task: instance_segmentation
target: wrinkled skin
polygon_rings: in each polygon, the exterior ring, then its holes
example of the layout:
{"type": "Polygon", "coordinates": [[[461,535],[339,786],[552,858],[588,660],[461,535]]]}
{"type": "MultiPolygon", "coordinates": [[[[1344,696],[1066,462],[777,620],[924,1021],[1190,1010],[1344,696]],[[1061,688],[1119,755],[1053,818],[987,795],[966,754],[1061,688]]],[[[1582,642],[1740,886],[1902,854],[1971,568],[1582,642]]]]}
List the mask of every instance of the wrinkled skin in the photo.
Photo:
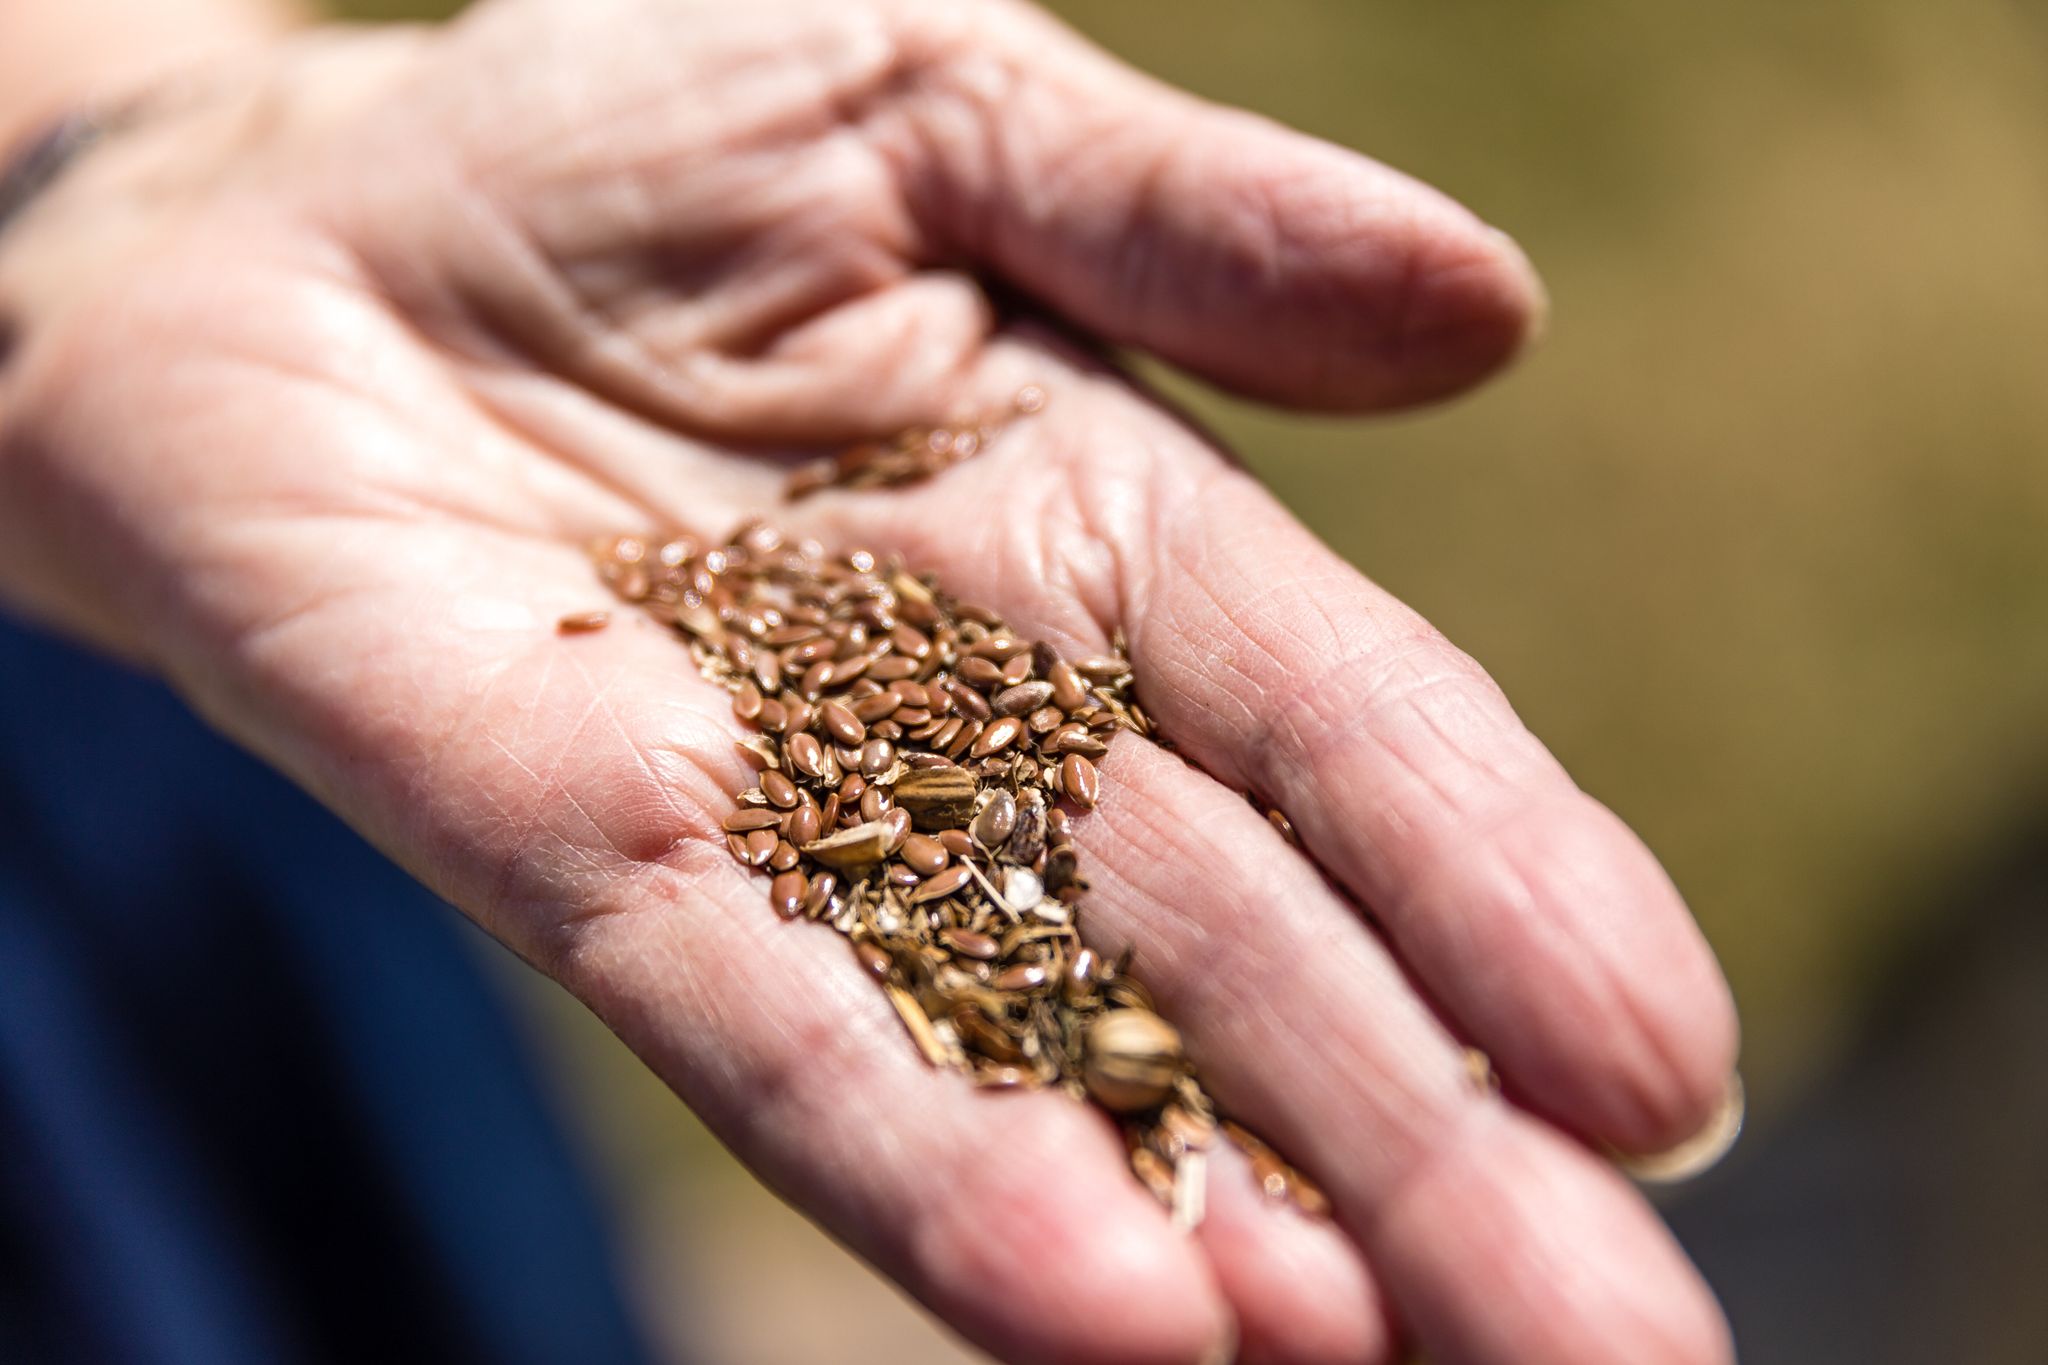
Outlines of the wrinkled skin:
{"type": "Polygon", "coordinates": [[[1576,790],[1474,663],[1320,545],[1212,445],[1083,346],[1087,337],[1145,349],[1233,389],[1285,404],[1359,412],[1449,395],[1505,363],[1531,331],[1541,294],[1515,248],[1442,197],[1362,158],[1153,85],[1032,11],[1003,4],[785,0],[749,5],[494,3],[444,31],[314,33],[198,83],[74,169],[0,245],[0,587],[14,605],[167,676],[211,721],[279,766],[612,1026],[762,1177],[974,1341],[1013,1361],[1109,1362],[1385,1360],[1412,1344],[1446,1365],[1705,1365],[1730,1358],[1719,1311],[1649,1209],[1589,1148],[1661,1149],[1709,1116],[1734,1061],[1734,1016],[1713,960],[1658,866],[1620,822],[1576,790]],[[1123,737],[1105,761],[1102,810],[1077,822],[1100,943],[1129,943],[1219,1098],[1327,1186],[1336,1219],[1315,1224],[1257,1197],[1241,1161],[1218,1160],[1209,1222],[1187,1239],[1128,1177],[1107,1121],[1055,1094],[992,1096],[925,1068],[836,935],[778,921],[713,832],[744,777],[725,700],[650,621],[560,638],[558,615],[607,605],[581,549],[595,533],[679,523],[717,534],[756,512],[832,542],[895,552],[1065,649],[1094,652],[1124,626],[1142,694],[1180,754],[1123,737]],[[995,408],[1028,381],[1052,397],[984,456],[914,490],[777,500],[785,459],[912,423],[995,408]],[[1316,864],[1289,850],[1234,790],[1251,787],[1290,811],[1316,864]],[[1459,1039],[1493,1055],[1506,1099],[1468,1082],[1459,1039]]]}

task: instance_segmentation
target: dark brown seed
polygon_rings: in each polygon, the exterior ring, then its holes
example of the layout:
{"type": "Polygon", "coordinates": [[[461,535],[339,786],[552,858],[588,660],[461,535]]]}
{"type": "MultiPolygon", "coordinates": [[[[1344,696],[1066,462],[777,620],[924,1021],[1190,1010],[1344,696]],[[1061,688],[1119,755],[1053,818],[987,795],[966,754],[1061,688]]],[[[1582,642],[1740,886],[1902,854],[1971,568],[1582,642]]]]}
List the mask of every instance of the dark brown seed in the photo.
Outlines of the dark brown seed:
{"type": "Polygon", "coordinates": [[[930,876],[944,869],[950,860],[947,850],[937,839],[925,834],[911,834],[905,841],[899,852],[905,863],[921,876],[930,876]]]}
{"type": "Polygon", "coordinates": [[[1045,983],[1048,978],[1047,968],[1040,964],[1017,964],[1005,969],[994,976],[990,983],[997,991],[1012,992],[1033,990],[1045,983]]]}
{"type": "Polygon", "coordinates": [[[1099,757],[1107,752],[1106,743],[1089,732],[1077,727],[1067,734],[1069,727],[1063,725],[1047,742],[1044,746],[1049,753],[1068,754],[1078,754],[1088,757],[1099,757]]]}
{"type": "Polygon", "coordinates": [[[743,834],[753,830],[778,825],[783,817],[775,810],[763,807],[737,809],[725,818],[722,826],[726,832],[743,834]]]}
{"type": "Polygon", "coordinates": [[[1001,847],[1015,828],[1017,809],[1015,798],[1007,791],[998,790],[975,818],[971,827],[973,836],[986,848],[993,849],[1001,847]]]}
{"type": "Polygon", "coordinates": [[[1014,716],[1005,716],[990,723],[971,745],[970,754],[975,757],[985,757],[1005,749],[1022,735],[1024,727],[1022,721],[1014,716]]]}
{"type": "Polygon", "coordinates": [[[939,832],[935,837],[952,857],[965,859],[973,855],[975,851],[973,843],[967,832],[959,829],[950,829],[939,832]]]}
{"type": "Polygon", "coordinates": [[[789,764],[797,773],[807,777],[816,778],[822,774],[824,756],[822,747],[814,736],[808,733],[800,733],[789,737],[785,744],[784,752],[789,764]]]}
{"type": "Polygon", "coordinates": [[[920,670],[919,660],[899,655],[890,655],[877,660],[866,669],[866,677],[872,680],[885,683],[913,676],[920,670]]]}
{"type": "Polygon", "coordinates": [[[816,840],[822,833],[822,814],[818,807],[806,797],[806,803],[791,813],[784,827],[784,837],[791,843],[800,847],[816,840]]]}
{"type": "Polygon", "coordinates": [[[920,904],[942,899],[956,893],[969,884],[972,875],[965,865],[956,864],[925,881],[910,897],[911,904],[920,904]]]}
{"type": "Polygon", "coordinates": [[[832,680],[834,665],[828,661],[821,660],[810,665],[803,674],[797,688],[800,693],[806,700],[815,701],[822,696],[825,689],[832,680]]]}
{"type": "Polygon", "coordinates": [[[872,941],[863,939],[854,944],[857,959],[864,970],[879,980],[885,980],[890,976],[893,966],[893,959],[887,951],[872,941]]]}
{"type": "Polygon", "coordinates": [[[819,822],[822,834],[830,834],[840,823],[842,804],[841,798],[836,793],[831,795],[822,803],[819,822]]]}
{"type": "Polygon", "coordinates": [[[909,813],[905,810],[898,808],[885,812],[880,823],[887,832],[889,841],[888,846],[889,852],[893,854],[901,848],[911,834],[913,826],[909,813]]]}
{"type": "Polygon", "coordinates": [[[1049,754],[1059,754],[1065,752],[1065,745],[1071,741],[1085,739],[1088,734],[1086,726],[1078,722],[1070,721],[1057,726],[1043,741],[1042,747],[1049,754]]]}
{"type": "Polygon", "coordinates": [[[1029,643],[1007,635],[991,635],[970,646],[967,652],[971,656],[1003,663],[1021,654],[1028,654],[1031,647],[1029,643]]]}
{"type": "Polygon", "coordinates": [[[763,701],[758,714],[755,718],[758,725],[764,730],[774,733],[780,733],[784,728],[786,721],[786,710],[779,701],[769,699],[763,701]]]}
{"type": "Polygon", "coordinates": [[[985,657],[969,656],[961,660],[955,669],[957,678],[972,686],[984,690],[1000,687],[1003,683],[1002,667],[985,657]]]}
{"type": "Polygon", "coordinates": [[[896,696],[904,709],[914,710],[927,708],[929,699],[927,691],[921,684],[907,680],[900,680],[889,685],[889,692],[896,696]]]}
{"type": "Polygon", "coordinates": [[[1099,959],[1093,950],[1083,947],[1068,962],[1063,981],[1063,994],[1069,1004],[1074,1004],[1086,997],[1094,986],[1100,967],[1099,959]]]}
{"type": "Polygon", "coordinates": [[[859,766],[862,773],[869,777],[875,777],[887,771],[893,764],[895,753],[893,744],[886,738],[875,738],[867,741],[861,749],[859,766]]]}
{"type": "Polygon", "coordinates": [[[576,634],[592,632],[604,628],[609,622],[611,613],[601,610],[563,615],[557,622],[557,632],[564,634],[576,634]]]}
{"type": "Polygon", "coordinates": [[[837,879],[833,873],[823,872],[811,878],[809,888],[805,896],[803,908],[805,914],[814,916],[820,913],[836,891],[837,879]]]}
{"type": "Polygon", "coordinates": [[[1015,686],[1021,684],[1032,675],[1032,657],[1026,652],[1008,660],[1003,666],[1001,672],[1002,681],[1007,686],[1015,686]]]}
{"type": "Polygon", "coordinates": [[[1021,683],[1007,688],[996,695],[991,703],[994,714],[1000,717],[1018,716],[1035,711],[1046,704],[1052,693],[1052,684],[1042,681],[1021,683]]]}
{"type": "Polygon", "coordinates": [[[762,773],[760,779],[762,792],[768,797],[771,804],[783,810],[794,809],[799,803],[799,792],[791,780],[780,772],[772,769],[762,773]]]}
{"type": "Polygon", "coordinates": [[[949,928],[940,931],[938,938],[942,944],[963,956],[980,961],[991,961],[999,955],[1000,947],[996,940],[981,933],[964,929],[949,928]]]}
{"type": "Polygon", "coordinates": [[[837,793],[843,802],[851,803],[859,801],[867,786],[866,779],[857,773],[847,774],[837,789],[837,793]]]}
{"type": "Polygon", "coordinates": [[[748,846],[744,835],[735,833],[726,835],[726,844],[733,857],[739,862],[752,866],[748,846]]]}
{"type": "Polygon", "coordinates": [[[779,873],[795,868],[800,860],[799,852],[787,839],[778,842],[766,865],[771,871],[779,873]]]}
{"type": "Polygon", "coordinates": [[[891,634],[891,644],[897,655],[919,660],[925,658],[931,651],[931,640],[913,627],[906,624],[899,624],[891,634]]]}
{"type": "Polygon", "coordinates": [[[1087,702],[1087,692],[1082,680],[1071,665],[1062,660],[1053,664],[1047,672],[1047,677],[1052,687],[1052,703],[1068,713],[1078,709],[1087,702]]]}
{"type": "Polygon", "coordinates": [[[1069,752],[1060,764],[1062,791],[1068,799],[1085,810],[1093,810],[1099,798],[1099,780],[1093,764],[1079,752],[1069,752]]]}
{"type": "Polygon", "coordinates": [[[984,727],[980,720],[967,720],[961,729],[945,747],[944,751],[948,756],[956,759],[968,751],[980,735],[984,727]]]}
{"type": "Polygon", "coordinates": [[[862,819],[869,822],[878,821],[892,807],[892,798],[887,790],[879,786],[870,786],[863,791],[858,804],[862,819]]]}
{"type": "Polygon", "coordinates": [[[834,701],[825,701],[818,708],[818,721],[828,735],[839,745],[856,746],[862,743],[865,737],[865,727],[844,704],[834,701]]]}
{"type": "Polygon", "coordinates": [[[921,879],[918,873],[906,865],[892,864],[887,868],[886,879],[888,885],[901,889],[907,889],[917,886],[921,879]]]}
{"type": "Polygon", "coordinates": [[[882,692],[855,702],[850,709],[854,718],[864,724],[872,724],[887,719],[899,710],[900,700],[891,692],[882,692]]]}
{"type": "Polygon", "coordinates": [[[814,709],[809,702],[790,694],[783,701],[786,716],[784,732],[792,734],[804,732],[809,729],[814,713],[814,709]]]}
{"type": "Polygon", "coordinates": [[[782,657],[782,667],[787,672],[801,674],[818,662],[829,660],[837,649],[837,642],[813,631],[812,635],[784,653],[782,657]]]}
{"type": "Polygon", "coordinates": [[[834,664],[828,685],[841,686],[866,674],[876,661],[875,656],[862,654],[849,659],[844,659],[834,664]]]}
{"type": "Polygon", "coordinates": [[[1276,807],[1266,812],[1268,821],[1288,844],[1300,847],[1300,839],[1287,816],[1276,807]]]}
{"type": "Polygon", "coordinates": [[[970,1006],[956,1010],[950,1018],[965,1044],[982,1055],[1000,1063],[1015,1063],[1024,1060],[1023,1054],[1014,1041],[1003,1029],[978,1010],[970,1006]]]}
{"type": "Polygon", "coordinates": [[[763,828],[751,831],[745,836],[746,856],[745,860],[751,867],[764,867],[773,855],[780,840],[775,830],[763,828]]]}
{"type": "Polygon", "coordinates": [[[1056,729],[1064,720],[1064,713],[1057,706],[1047,705],[1032,712],[1027,719],[1027,728],[1034,736],[1042,736],[1056,729]]]}
{"type": "Polygon", "coordinates": [[[1065,903],[1086,891],[1087,883],[1079,876],[1077,855],[1070,845],[1060,845],[1047,851],[1042,879],[1044,889],[1065,903]]]}
{"type": "Polygon", "coordinates": [[[968,722],[961,718],[956,717],[947,722],[931,739],[931,745],[934,750],[943,751],[947,750],[953,741],[968,722]]]}
{"type": "Polygon", "coordinates": [[[918,752],[907,755],[904,760],[911,769],[925,769],[952,766],[952,761],[938,754],[918,752]]]}
{"type": "Polygon", "coordinates": [[[1117,656],[1098,656],[1077,661],[1073,665],[1075,671],[1087,680],[1097,683],[1111,683],[1131,672],[1129,661],[1117,656]]]}

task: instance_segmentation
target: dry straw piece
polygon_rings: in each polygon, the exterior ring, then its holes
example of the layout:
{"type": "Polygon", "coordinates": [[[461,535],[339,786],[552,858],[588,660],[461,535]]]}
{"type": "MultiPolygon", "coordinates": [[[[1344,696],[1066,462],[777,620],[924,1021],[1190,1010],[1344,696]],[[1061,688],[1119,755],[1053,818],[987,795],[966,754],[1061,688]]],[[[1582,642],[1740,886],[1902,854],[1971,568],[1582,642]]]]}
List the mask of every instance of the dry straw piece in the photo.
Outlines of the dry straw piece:
{"type": "MultiPolygon", "coordinates": [[[[1096,1102],[1120,1122],[1135,1175],[1187,1226],[1202,1216],[1203,1156],[1219,1131],[1220,1118],[1186,1058],[1178,1031],[1158,1016],[1124,955],[1112,961],[1085,945],[1080,921],[1086,885],[1072,840],[1070,814],[1092,810],[1102,794],[1096,759],[1117,733],[1152,734],[1121,652],[1069,664],[1047,645],[1017,637],[995,613],[954,600],[934,583],[863,551],[835,555],[752,522],[716,545],[680,533],[657,539],[621,535],[595,548],[603,581],[685,637],[701,673],[731,692],[735,718],[754,731],[739,742],[757,784],[740,794],[720,833],[735,860],[763,873],[774,914],[826,923],[849,939],[861,967],[880,982],[923,1056],[989,1087],[1054,1086],[1096,1102]]],[[[1242,1141],[1268,1194],[1316,1209],[1323,1201],[1304,1178],[1246,1133],[1242,1141]]]]}

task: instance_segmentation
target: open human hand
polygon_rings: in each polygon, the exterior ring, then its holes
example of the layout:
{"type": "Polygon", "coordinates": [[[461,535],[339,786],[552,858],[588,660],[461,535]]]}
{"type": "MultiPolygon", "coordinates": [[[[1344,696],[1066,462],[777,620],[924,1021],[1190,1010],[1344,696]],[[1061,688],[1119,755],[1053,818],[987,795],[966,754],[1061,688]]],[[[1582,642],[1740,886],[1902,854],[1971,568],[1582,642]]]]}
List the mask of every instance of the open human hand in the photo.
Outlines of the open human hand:
{"type": "Polygon", "coordinates": [[[1145,81],[1030,9],[989,0],[781,0],[755,5],[497,0],[446,29],[312,32],[184,90],[78,164],[0,243],[0,589],[15,605],[162,673],[217,725],[278,765],[612,1026],[761,1176],[973,1340],[1007,1359],[1088,1362],[1390,1360],[1406,1341],[1447,1365],[1693,1365],[1730,1357],[1719,1311],[1649,1210],[1587,1145],[1654,1151],[1698,1128],[1724,1093],[1736,1043],[1731,1003],[1708,951],[1657,864],[1617,819],[1575,789],[1473,662],[1319,544],[1216,448],[1085,346],[1133,345],[1238,391],[1301,407],[1363,411],[1444,396],[1488,374],[1522,345],[1541,300],[1530,271],[1505,240],[1438,195],[1367,160],[1145,81]],[[1185,1238],[1128,1175],[1109,1124],[1058,1094],[988,1095],[925,1067],[836,935],[776,920],[716,829],[745,774],[727,700],[649,620],[563,638],[556,618],[607,604],[584,553],[595,534],[679,524],[718,534],[756,514],[832,543],[892,552],[1066,651],[1093,654],[1122,626],[1144,700],[1177,752],[1125,735],[1106,757],[1104,803],[1076,829],[1095,876],[1091,925],[1112,950],[1127,942],[1217,1098],[1325,1186],[1335,1219],[1317,1223],[1258,1197],[1243,1165],[1218,1160],[1207,1222],[1185,1238]],[[983,454],[914,489],[780,501],[787,457],[1001,404],[1028,382],[1051,401],[983,454]],[[1307,856],[1285,844],[1236,791],[1253,789],[1293,817],[1307,856]],[[1470,1083],[1464,1041],[1492,1056],[1505,1098],[1470,1083]]]}

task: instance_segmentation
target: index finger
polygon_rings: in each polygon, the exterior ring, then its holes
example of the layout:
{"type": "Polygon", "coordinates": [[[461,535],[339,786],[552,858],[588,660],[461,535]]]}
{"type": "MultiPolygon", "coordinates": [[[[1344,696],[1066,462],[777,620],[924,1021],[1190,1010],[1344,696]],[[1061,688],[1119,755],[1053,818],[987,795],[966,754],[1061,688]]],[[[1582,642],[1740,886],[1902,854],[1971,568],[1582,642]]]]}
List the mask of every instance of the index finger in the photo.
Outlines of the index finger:
{"type": "Polygon", "coordinates": [[[1513,242],[1441,193],[1372,159],[1243,112],[1202,101],[1127,68],[1032,6],[1011,3],[933,4],[886,5],[901,53],[899,92],[864,123],[891,162],[929,249],[981,262],[1101,338],[1142,348],[1246,394],[1301,407],[1359,411],[1426,401],[1469,387],[1506,363],[1533,335],[1545,306],[1541,285],[1513,242]]]}

